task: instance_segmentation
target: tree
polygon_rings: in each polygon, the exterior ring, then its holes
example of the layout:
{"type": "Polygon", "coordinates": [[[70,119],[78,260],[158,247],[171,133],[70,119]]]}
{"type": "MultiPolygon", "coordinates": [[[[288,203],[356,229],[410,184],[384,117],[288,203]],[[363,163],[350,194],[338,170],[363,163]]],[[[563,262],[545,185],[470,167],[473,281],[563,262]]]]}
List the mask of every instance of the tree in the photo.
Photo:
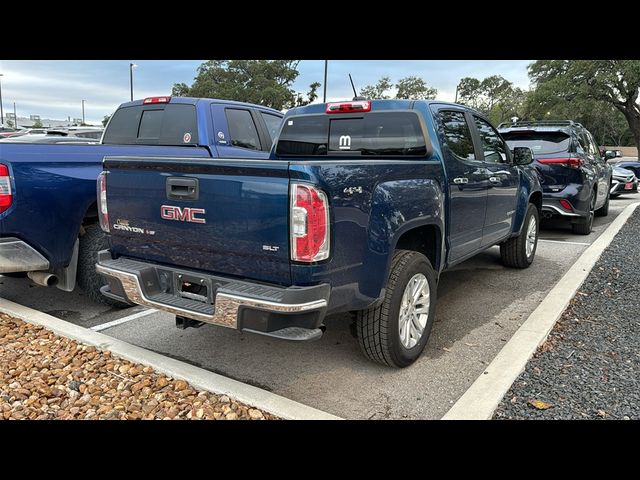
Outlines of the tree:
{"type": "Polygon", "coordinates": [[[630,60],[540,60],[529,65],[529,75],[537,90],[543,98],[548,99],[555,96],[569,102],[592,100],[610,105],[622,114],[627,123],[633,137],[635,145],[640,151],[640,106],[637,102],[640,89],[640,61],[630,60]]]}
{"type": "Polygon", "coordinates": [[[291,87],[299,73],[297,69],[300,60],[209,60],[198,67],[196,76],[191,87],[184,83],[173,84],[172,96],[187,96],[236,100],[260,104],[280,110],[292,107],[296,105],[309,103],[317,98],[316,90],[321,85],[314,81],[305,97],[295,92],[291,87]]]}
{"type": "Polygon", "coordinates": [[[480,111],[488,116],[492,123],[498,124],[515,116],[522,118],[526,115],[526,101],[528,93],[517,87],[501,76],[495,75],[481,80],[470,77],[462,78],[457,87],[458,97],[458,102],[467,105],[480,111]]]}
{"type": "Polygon", "coordinates": [[[390,77],[383,77],[374,85],[368,85],[362,88],[360,92],[360,96],[370,99],[388,99],[391,97],[386,94],[393,86],[391,82],[390,77]]]}
{"type": "Polygon", "coordinates": [[[43,125],[40,119],[36,119],[33,124],[32,127],[33,128],[42,128],[43,126],[43,125]]]}
{"type": "Polygon", "coordinates": [[[411,99],[415,100],[422,99],[433,99],[437,94],[437,89],[428,86],[422,78],[414,76],[410,76],[401,79],[394,85],[391,81],[390,77],[382,77],[375,85],[368,85],[361,89],[360,95],[370,99],[391,99],[390,92],[395,86],[396,92],[395,99],[411,99]]]}
{"type": "Polygon", "coordinates": [[[105,115],[103,118],[102,123],[103,127],[107,128],[106,127],[106,126],[109,121],[111,117],[111,115],[105,115]]]}
{"type": "Polygon", "coordinates": [[[296,99],[295,106],[301,106],[309,104],[318,98],[317,90],[322,84],[318,82],[313,82],[309,87],[310,89],[305,99],[301,93],[298,93],[296,99]]]}
{"type": "Polygon", "coordinates": [[[438,91],[436,88],[429,87],[423,79],[415,76],[411,76],[400,79],[396,84],[397,91],[396,96],[397,99],[410,99],[414,100],[425,99],[435,99],[438,91]]]}

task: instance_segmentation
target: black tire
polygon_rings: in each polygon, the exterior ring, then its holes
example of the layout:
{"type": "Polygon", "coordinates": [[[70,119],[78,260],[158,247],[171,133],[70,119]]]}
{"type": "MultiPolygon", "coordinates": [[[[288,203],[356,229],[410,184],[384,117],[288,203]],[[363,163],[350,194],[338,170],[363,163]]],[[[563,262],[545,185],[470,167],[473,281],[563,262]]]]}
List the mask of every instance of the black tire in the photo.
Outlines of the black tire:
{"type": "Polygon", "coordinates": [[[534,259],[537,248],[540,222],[538,208],[533,204],[529,204],[522,229],[519,235],[508,240],[500,245],[501,260],[504,265],[509,267],[522,269],[527,268],[531,265],[534,259]],[[535,221],[535,242],[531,252],[527,255],[527,240],[530,225],[532,221],[535,221]]]}
{"type": "Polygon", "coordinates": [[[112,299],[101,294],[100,289],[106,283],[102,277],[96,271],[97,256],[99,251],[109,248],[108,241],[106,234],[100,229],[99,225],[95,224],[86,228],[85,233],[80,239],[78,256],[77,275],[76,279],[78,284],[89,298],[96,302],[112,306],[123,308],[131,306],[125,303],[112,299]]]}
{"type": "Polygon", "coordinates": [[[593,191],[591,197],[590,205],[589,210],[589,215],[585,218],[575,221],[572,225],[572,230],[574,234],[581,235],[589,235],[592,230],[593,222],[595,215],[595,211],[596,193],[597,192],[593,191]]]}
{"type": "Polygon", "coordinates": [[[394,254],[383,300],[378,306],[357,313],[356,322],[356,328],[359,344],[364,355],[373,361],[395,368],[404,368],[415,362],[425,348],[434,321],[436,301],[436,274],[427,257],[415,251],[397,250],[394,254]],[[417,274],[421,274],[425,276],[428,282],[430,299],[427,320],[421,336],[413,347],[409,348],[405,347],[400,339],[399,322],[400,310],[402,298],[409,281],[417,274]]]}
{"type": "Polygon", "coordinates": [[[607,197],[605,202],[604,205],[597,210],[595,212],[595,216],[600,217],[604,217],[608,216],[609,211],[610,199],[610,195],[611,194],[607,193],[607,197]]]}

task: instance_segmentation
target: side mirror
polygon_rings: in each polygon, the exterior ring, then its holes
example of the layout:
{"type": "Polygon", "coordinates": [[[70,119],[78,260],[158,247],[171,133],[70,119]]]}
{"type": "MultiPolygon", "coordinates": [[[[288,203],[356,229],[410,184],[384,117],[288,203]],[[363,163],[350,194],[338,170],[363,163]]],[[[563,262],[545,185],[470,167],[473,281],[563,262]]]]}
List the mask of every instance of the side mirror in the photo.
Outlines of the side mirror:
{"type": "Polygon", "coordinates": [[[532,163],[534,158],[533,151],[528,147],[514,147],[513,152],[513,159],[515,165],[527,165],[532,163]]]}
{"type": "Polygon", "coordinates": [[[605,153],[605,160],[611,159],[616,157],[616,153],[613,151],[609,151],[608,149],[605,153]]]}

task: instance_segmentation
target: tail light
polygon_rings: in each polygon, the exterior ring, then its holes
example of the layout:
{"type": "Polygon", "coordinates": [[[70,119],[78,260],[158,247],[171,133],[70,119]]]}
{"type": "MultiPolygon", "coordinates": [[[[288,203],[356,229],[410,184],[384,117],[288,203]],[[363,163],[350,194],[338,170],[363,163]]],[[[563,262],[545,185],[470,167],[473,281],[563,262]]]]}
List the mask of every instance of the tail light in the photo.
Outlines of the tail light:
{"type": "Polygon", "coordinates": [[[327,259],[330,252],[330,241],[329,208],[326,194],[312,186],[304,184],[291,184],[290,232],[291,250],[291,260],[309,263],[327,259]]]}
{"type": "Polygon", "coordinates": [[[5,212],[12,204],[13,196],[11,186],[11,180],[8,167],[4,164],[0,164],[0,213],[5,212]]]}
{"type": "Polygon", "coordinates": [[[571,205],[567,200],[563,199],[562,198],[559,202],[563,208],[569,211],[572,211],[573,209],[571,205]]]}
{"type": "Polygon", "coordinates": [[[103,171],[99,174],[97,182],[98,213],[100,226],[103,231],[108,233],[110,232],[108,211],[107,204],[106,178],[107,172],[103,171]]]}
{"type": "Polygon", "coordinates": [[[330,114],[341,113],[350,113],[369,112],[371,109],[371,103],[368,99],[367,101],[338,102],[332,103],[327,103],[326,109],[326,113],[330,114]]]}
{"type": "Polygon", "coordinates": [[[542,159],[537,159],[539,163],[546,164],[560,164],[575,168],[580,168],[583,164],[583,160],[579,158],[546,158],[542,159]]]}

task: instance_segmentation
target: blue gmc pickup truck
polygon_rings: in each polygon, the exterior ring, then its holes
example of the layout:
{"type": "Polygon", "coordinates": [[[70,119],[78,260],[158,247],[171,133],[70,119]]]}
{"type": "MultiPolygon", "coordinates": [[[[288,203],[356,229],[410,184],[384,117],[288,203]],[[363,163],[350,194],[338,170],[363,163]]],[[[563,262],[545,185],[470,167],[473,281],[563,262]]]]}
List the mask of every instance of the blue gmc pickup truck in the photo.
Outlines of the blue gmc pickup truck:
{"type": "Polygon", "coordinates": [[[37,284],[56,287],[72,292],[77,282],[90,298],[112,304],[118,301],[100,294],[104,282],[95,270],[97,252],[108,247],[107,236],[99,229],[96,196],[96,180],[101,170],[104,155],[125,155],[156,158],[188,155],[193,159],[210,160],[215,157],[267,158],[283,116],[281,112],[256,105],[207,99],[152,97],[120,105],[107,127],[100,145],[7,143],[12,139],[0,141],[0,275],[27,275],[37,284]]]}
{"type": "Polygon", "coordinates": [[[406,367],[415,361],[424,349],[434,320],[437,280],[442,271],[494,245],[499,245],[503,264],[522,269],[531,265],[536,251],[542,194],[528,146],[509,150],[500,135],[482,114],[461,105],[431,101],[385,100],[353,101],[296,107],[287,113],[269,159],[221,155],[214,159],[192,156],[169,158],[107,155],[98,185],[101,226],[111,234],[111,249],[100,252],[97,269],[108,281],[107,295],[175,314],[178,325],[208,323],[290,340],[312,340],[322,335],[325,315],[352,311],[360,346],[367,358],[394,367],[406,367]]]}

